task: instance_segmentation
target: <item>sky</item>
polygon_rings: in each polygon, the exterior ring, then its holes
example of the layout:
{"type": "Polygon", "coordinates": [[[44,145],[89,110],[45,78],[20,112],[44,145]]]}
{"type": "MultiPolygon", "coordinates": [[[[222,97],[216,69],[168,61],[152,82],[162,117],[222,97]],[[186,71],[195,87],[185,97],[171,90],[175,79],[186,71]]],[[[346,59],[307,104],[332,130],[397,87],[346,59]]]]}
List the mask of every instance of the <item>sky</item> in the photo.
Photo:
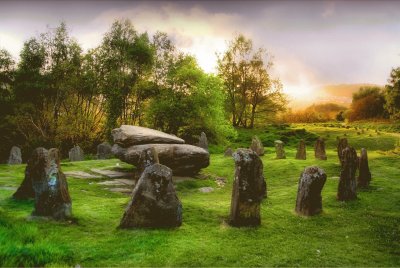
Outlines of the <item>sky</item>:
{"type": "Polygon", "coordinates": [[[327,98],[326,93],[322,88],[326,85],[353,84],[364,83],[382,85],[386,84],[391,68],[400,66],[400,1],[262,1],[104,1],[8,1],[0,0],[0,48],[6,48],[17,60],[24,41],[45,31],[50,27],[56,27],[61,21],[65,21],[72,35],[85,50],[99,45],[105,32],[109,30],[112,22],[117,19],[130,19],[139,32],[147,31],[150,35],[158,31],[166,32],[181,51],[194,55],[203,69],[208,72],[215,72],[217,53],[222,53],[227,48],[227,44],[237,33],[241,33],[253,40],[255,47],[263,47],[273,59],[274,64],[272,72],[273,76],[281,80],[284,92],[288,94],[293,103],[307,103],[319,99],[327,98]]]}

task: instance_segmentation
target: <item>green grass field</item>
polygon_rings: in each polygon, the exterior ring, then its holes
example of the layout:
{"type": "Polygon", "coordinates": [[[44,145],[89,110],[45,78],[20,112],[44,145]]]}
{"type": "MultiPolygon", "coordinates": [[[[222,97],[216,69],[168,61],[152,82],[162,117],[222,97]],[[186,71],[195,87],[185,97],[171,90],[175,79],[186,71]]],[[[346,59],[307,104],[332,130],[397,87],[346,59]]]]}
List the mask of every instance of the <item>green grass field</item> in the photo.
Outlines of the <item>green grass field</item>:
{"type": "MultiPolygon", "coordinates": [[[[373,128],[358,135],[354,127],[347,129],[336,125],[293,125],[282,130],[268,128],[252,131],[240,131],[238,139],[231,146],[249,146],[251,137],[255,133],[260,136],[266,146],[266,155],[262,157],[268,190],[268,198],[264,200],[261,208],[262,222],[260,228],[233,228],[225,223],[229,212],[234,166],[233,159],[222,156],[223,148],[215,146],[211,148],[211,165],[201,172],[212,176],[208,179],[182,182],[178,184],[177,193],[183,205],[183,223],[180,228],[165,230],[122,230],[116,229],[130,196],[105,190],[103,185],[96,184],[102,179],[68,179],[69,188],[73,203],[73,213],[76,221],[69,223],[42,220],[36,221],[27,220],[33,208],[33,201],[15,201],[10,197],[23,178],[25,165],[9,166],[0,164],[0,266],[127,266],[400,266],[400,157],[399,150],[395,148],[400,138],[398,134],[381,132],[377,134],[373,128]],[[373,178],[370,189],[358,193],[358,200],[346,203],[336,201],[336,193],[340,168],[335,150],[337,137],[346,135],[351,145],[359,151],[362,146],[368,149],[369,162],[373,178]],[[308,165],[318,165],[326,171],[328,178],[322,193],[323,199],[323,214],[307,218],[297,216],[294,212],[298,178],[302,170],[308,165]],[[328,161],[314,160],[312,145],[314,138],[320,136],[327,139],[328,161]],[[276,160],[271,141],[277,138],[286,139],[286,160],[276,160]],[[296,143],[299,138],[307,139],[307,161],[295,160],[296,143]],[[219,189],[213,177],[226,177],[227,185],[219,189]],[[212,186],[216,190],[208,194],[199,192],[198,187],[212,186]]],[[[101,161],[62,162],[63,171],[76,170],[87,170],[91,168],[114,168],[119,161],[113,159],[101,161]]],[[[133,167],[120,163],[123,168],[128,169],[133,167]]]]}

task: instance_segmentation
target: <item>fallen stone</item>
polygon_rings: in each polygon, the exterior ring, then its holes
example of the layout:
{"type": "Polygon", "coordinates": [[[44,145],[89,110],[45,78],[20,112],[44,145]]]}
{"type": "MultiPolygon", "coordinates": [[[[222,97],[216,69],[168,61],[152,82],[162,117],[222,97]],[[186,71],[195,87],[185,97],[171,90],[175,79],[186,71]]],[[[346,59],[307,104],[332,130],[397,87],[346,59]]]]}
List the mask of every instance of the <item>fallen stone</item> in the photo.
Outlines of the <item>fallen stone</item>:
{"type": "Polygon", "coordinates": [[[144,150],[154,147],[155,151],[157,152],[160,164],[166,165],[173,170],[174,175],[193,175],[198,173],[203,168],[207,167],[209,164],[209,153],[205,150],[196,146],[184,144],[155,144],[137,145],[127,148],[123,148],[116,144],[112,148],[114,154],[121,160],[125,162],[136,166],[140,166],[140,156],[144,150]]]}
{"type": "Polygon", "coordinates": [[[136,126],[128,125],[122,125],[121,127],[116,129],[112,130],[112,135],[115,143],[125,148],[131,146],[135,145],[148,144],[184,144],[185,142],[184,140],[172,135],[156,130],[148,128],[136,126]]]}
{"type": "Polygon", "coordinates": [[[9,165],[20,164],[22,163],[22,157],[20,148],[16,146],[13,146],[10,151],[10,156],[9,154],[8,162],[7,162],[9,165]]]}
{"type": "Polygon", "coordinates": [[[296,159],[301,160],[306,160],[306,147],[305,142],[302,138],[299,142],[296,155],[296,159]]]}
{"type": "Polygon", "coordinates": [[[258,155],[260,156],[264,155],[264,147],[261,141],[257,136],[253,136],[252,141],[250,148],[252,150],[258,155]]]}
{"type": "Polygon", "coordinates": [[[284,143],[281,141],[279,140],[277,140],[273,143],[275,143],[276,157],[276,159],[284,159],[286,158],[284,148],[284,143]]]}
{"type": "Polygon", "coordinates": [[[357,179],[357,187],[360,188],[368,188],[371,180],[371,173],[369,168],[367,150],[364,148],[362,148],[359,160],[359,175],[357,179]]]}
{"type": "Polygon", "coordinates": [[[151,227],[155,228],[159,227],[164,228],[177,227],[181,225],[182,221],[182,205],[176,194],[172,181],[172,170],[169,168],[160,164],[155,164],[145,169],[132,192],[132,198],[126,209],[121,221],[120,226],[122,228],[130,228],[151,227]]]}
{"type": "Polygon", "coordinates": [[[97,146],[97,159],[108,159],[112,157],[111,146],[108,142],[103,142],[97,146]]]}
{"type": "Polygon", "coordinates": [[[128,194],[132,193],[132,189],[130,188],[120,188],[116,187],[114,188],[105,188],[108,190],[112,192],[116,192],[121,193],[128,194]]]}
{"type": "Polygon", "coordinates": [[[342,152],[342,161],[340,177],[338,188],[337,197],[338,201],[346,201],[353,200],[357,198],[356,187],[356,182],[355,175],[357,168],[357,154],[354,148],[350,147],[346,147],[342,152]]]}
{"type": "Polygon", "coordinates": [[[219,188],[220,187],[224,187],[226,184],[226,178],[222,177],[217,177],[216,179],[215,177],[215,181],[219,188]]]}
{"type": "Polygon", "coordinates": [[[69,152],[69,159],[71,162],[74,161],[83,161],[84,159],[84,154],[83,150],[78,146],[80,145],[75,145],[69,152]]]}
{"type": "Polygon", "coordinates": [[[264,196],[266,196],[266,183],[263,174],[263,164],[257,153],[252,150],[246,149],[238,149],[234,154],[235,166],[236,166],[232,192],[231,205],[230,219],[229,223],[233,226],[256,226],[261,224],[260,209],[260,204],[264,196]]]}
{"type": "Polygon", "coordinates": [[[209,193],[215,190],[213,189],[215,188],[209,187],[202,187],[198,189],[200,192],[205,193],[209,193]]]}
{"type": "Polygon", "coordinates": [[[81,179],[88,179],[101,178],[104,176],[100,175],[96,175],[81,171],[66,171],[68,172],[64,172],[64,173],[66,176],[81,179]]]}
{"type": "Polygon", "coordinates": [[[199,139],[198,147],[199,146],[201,148],[206,149],[204,150],[208,151],[208,142],[206,134],[203,132],[202,131],[199,139]]]}
{"type": "Polygon", "coordinates": [[[318,214],[322,211],[322,201],[321,192],[327,178],[326,173],[322,169],[315,166],[307,167],[302,173],[299,179],[296,206],[295,210],[299,215],[310,216],[318,214]]]}
{"type": "Polygon", "coordinates": [[[96,184],[102,185],[117,186],[123,186],[127,185],[125,183],[114,180],[112,180],[108,181],[99,182],[96,184]]]}
{"type": "Polygon", "coordinates": [[[105,177],[112,178],[118,178],[133,177],[134,175],[134,173],[132,172],[124,172],[108,170],[94,169],[94,168],[89,170],[93,172],[101,175],[105,177]]]}

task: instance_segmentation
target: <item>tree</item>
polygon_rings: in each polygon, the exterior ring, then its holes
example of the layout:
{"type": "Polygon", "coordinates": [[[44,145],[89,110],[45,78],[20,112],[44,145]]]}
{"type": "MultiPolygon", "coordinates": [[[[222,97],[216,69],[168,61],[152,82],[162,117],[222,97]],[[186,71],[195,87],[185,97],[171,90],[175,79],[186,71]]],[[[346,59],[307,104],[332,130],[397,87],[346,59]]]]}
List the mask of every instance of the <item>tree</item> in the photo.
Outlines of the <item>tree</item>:
{"type": "Polygon", "coordinates": [[[385,98],[380,87],[361,87],[358,92],[354,92],[352,102],[348,116],[349,121],[353,121],[366,119],[377,118],[385,118],[385,108],[384,110],[385,102],[385,98]]]}
{"type": "Polygon", "coordinates": [[[223,54],[218,56],[218,74],[223,79],[227,93],[227,104],[228,110],[231,114],[232,125],[253,128],[257,114],[269,114],[284,110],[286,102],[284,96],[281,91],[282,87],[279,80],[274,80],[270,77],[269,72],[272,66],[272,61],[262,48],[254,51],[252,41],[242,35],[238,35],[229,44],[228,50],[223,54]],[[268,58],[267,63],[263,58],[268,58]]]}
{"type": "Polygon", "coordinates": [[[388,84],[385,87],[386,91],[385,96],[386,102],[385,107],[391,118],[395,120],[399,120],[400,118],[400,67],[391,70],[390,76],[388,80],[388,84]]]}

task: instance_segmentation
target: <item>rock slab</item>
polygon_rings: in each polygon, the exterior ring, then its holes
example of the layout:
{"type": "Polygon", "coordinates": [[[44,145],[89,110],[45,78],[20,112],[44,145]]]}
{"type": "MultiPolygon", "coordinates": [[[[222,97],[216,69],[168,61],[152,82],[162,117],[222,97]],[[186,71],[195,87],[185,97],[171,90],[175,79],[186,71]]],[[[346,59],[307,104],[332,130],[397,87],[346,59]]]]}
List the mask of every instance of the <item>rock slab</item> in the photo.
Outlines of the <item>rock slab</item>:
{"type": "Polygon", "coordinates": [[[364,148],[362,148],[359,160],[359,175],[357,178],[357,187],[360,188],[368,188],[371,180],[371,173],[369,168],[367,150],[364,148]]]}
{"type": "Polygon", "coordinates": [[[358,160],[357,159],[357,154],[354,148],[350,147],[346,147],[342,152],[342,158],[340,178],[338,187],[337,198],[340,201],[346,201],[353,200],[357,198],[356,187],[356,182],[355,175],[356,173],[358,160]]]}
{"type": "Polygon", "coordinates": [[[125,211],[120,223],[120,228],[170,228],[180,226],[182,222],[182,205],[176,194],[172,181],[172,170],[169,168],[160,164],[155,164],[145,169],[137,183],[132,193],[132,198],[125,211]]]}
{"type": "Polygon", "coordinates": [[[148,144],[185,144],[184,140],[172,135],[163,132],[148,128],[136,126],[128,125],[122,125],[121,127],[116,129],[112,130],[112,135],[115,143],[123,147],[127,147],[135,145],[148,144]]]}
{"type": "Polygon", "coordinates": [[[255,226],[260,225],[261,221],[260,214],[260,204],[263,198],[266,194],[267,186],[263,174],[263,164],[257,153],[249,149],[238,149],[233,155],[235,162],[235,174],[232,192],[230,218],[229,223],[233,226],[255,226]]]}
{"type": "Polygon", "coordinates": [[[284,149],[284,143],[282,141],[278,140],[277,139],[274,143],[275,145],[276,155],[276,159],[285,159],[286,157],[284,149]]]}
{"type": "Polygon", "coordinates": [[[22,163],[22,157],[20,148],[16,146],[13,146],[10,151],[10,156],[9,154],[8,162],[7,162],[9,165],[20,164],[22,163]]]}
{"type": "Polygon", "coordinates": [[[315,144],[314,151],[315,149],[315,158],[321,160],[327,160],[327,157],[325,149],[325,142],[323,138],[318,138],[315,144]]]}
{"type": "Polygon", "coordinates": [[[97,146],[97,159],[108,159],[112,157],[111,146],[108,142],[103,142],[97,146]]]}
{"type": "Polygon", "coordinates": [[[128,148],[124,148],[116,144],[112,147],[112,152],[121,160],[127,163],[132,164],[138,167],[140,166],[142,152],[153,147],[157,153],[159,161],[159,163],[167,166],[173,170],[174,175],[193,175],[198,173],[203,168],[207,167],[209,164],[209,153],[205,150],[196,146],[184,144],[149,144],[132,146],[128,148]]]}
{"type": "Polygon", "coordinates": [[[264,154],[264,147],[261,141],[257,136],[253,136],[252,138],[252,142],[250,148],[252,150],[259,156],[263,156],[264,154]]]}
{"type": "Polygon", "coordinates": [[[299,179],[297,197],[295,210],[297,214],[306,216],[310,216],[318,214],[322,211],[322,199],[321,192],[327,178],[326,174],[323,169],[315,166],[307,167],[302,173],[299,179]]]}
{"type": "Polygon", "coordinates": [[[299,160],[306,160],[306,147],[305,142],[302,138],[299,142],[296,154],[296,157],[295,158],[299,160]]]}
{"type": "Polygon", "coordinates": [[[83,161],[84,159],[84,154],[83,150],[78,146],[80,145],[75,145],[69,152],[69,159],[71,162],[74,161],[83,161]]]}

